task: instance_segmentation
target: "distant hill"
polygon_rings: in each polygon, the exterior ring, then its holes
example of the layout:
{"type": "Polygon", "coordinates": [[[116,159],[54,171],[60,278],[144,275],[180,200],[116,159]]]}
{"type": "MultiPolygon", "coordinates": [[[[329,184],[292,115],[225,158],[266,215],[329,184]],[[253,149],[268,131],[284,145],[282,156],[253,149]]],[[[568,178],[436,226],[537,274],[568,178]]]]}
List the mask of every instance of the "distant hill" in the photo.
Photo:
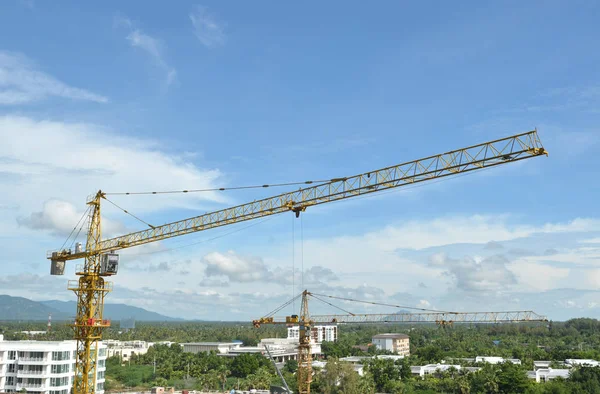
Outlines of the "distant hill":
{"type": "MultiPolygon", "coordinates": [[[[183,321],[183,319],[170,317],[154,312],[149,311],[142,308],[131,306],[124,304],[105,304],[104,309],[104,316],[106,319],[117,320],[132,318],[132,317],[137,321],[183,321]]],[[[59,311],[65,313],[69,316],[74,316],[76,311],[76,301],[63,301],[51,300],[49,301],[41,301],[40,303],[46,306],[59,311]]]]}
{"type": "MultiPolygon", "coordinates": [[[[71,320],[76,311],[76,301],[58,301],[56,300],[36,302],[22,297],[14,297],[6,295],[0,295],[0,320],[47,320],[51,312],[53,320],[71,320]]],[[[184,320],[166,316],[140,308],[122,304],[105,304],[104,314],[105,318],[113,320],[119,320],[133,317],[137,321],[180,321],[184,320]]]]}
{"type": "Polygon", "coordinates": [[[70,315],[55,309],[50,306],[21,297],[14,297],[6,295],[0,295],[0,320],[47,320],[50,312],[55,320],[66,320],[70,315]]]}
{"type": "MultiPolygon", "coordinates": [[[[128,319],[132,317],[137,321],[181,321],[184,319],[179,319],[167,316],[141,308],[124,304],[104,304],[104,318],[114,320],[128,319]]],[[[77,303],[74,301],[59,301],[53,300],[51,301],[40,301],[40,303],[49,307],[57,310],[70,316],[74,316],[77,309],[77,303]]]]}

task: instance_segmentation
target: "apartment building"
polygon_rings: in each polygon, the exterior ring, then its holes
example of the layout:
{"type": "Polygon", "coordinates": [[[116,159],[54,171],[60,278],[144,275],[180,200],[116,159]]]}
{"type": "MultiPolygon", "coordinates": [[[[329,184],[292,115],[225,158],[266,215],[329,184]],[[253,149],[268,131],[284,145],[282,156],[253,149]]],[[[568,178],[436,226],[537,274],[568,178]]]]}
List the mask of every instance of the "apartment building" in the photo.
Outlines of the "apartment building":
{"type": "MultiPolygon", "coordinates": [[[[0,334],[0,392],[13,393],[20,392],[24,389],[30,394],[69,394],[71,390],[75,373],[76,351],[76,341],[4,341],[0,334]]],[[[96,394],[103,394],[106,365],[106,345],[100,344],[98,355],[96,394]]]]}
{"type": "Polygon", "coordinates": [[[379,334],[372,337],[372,344],[381,350],[387,350],[392,352],[406,357],[410,355],[410,345],[409,336],[405,334],[395,333],[386,333],[384,334],[379,334]]]}
{"type": "MultiPolygon", "coordinates": [[[[331,342],[336,342],[338,338],[338,325],[318,325],[311,327],[311,338],[314,343],[331,342]]],[[[292,339],[299,340],[299,326],[288,327],[288,334],[287,338],[292,339]]]]}

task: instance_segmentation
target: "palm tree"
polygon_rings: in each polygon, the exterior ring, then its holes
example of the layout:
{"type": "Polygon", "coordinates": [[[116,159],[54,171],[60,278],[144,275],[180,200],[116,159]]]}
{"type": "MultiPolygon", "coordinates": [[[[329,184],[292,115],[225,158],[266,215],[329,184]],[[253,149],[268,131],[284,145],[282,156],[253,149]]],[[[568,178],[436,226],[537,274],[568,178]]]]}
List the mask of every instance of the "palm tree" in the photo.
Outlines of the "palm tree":
{"type": "Polygon", "coordinates": [[[227,378],[231,373],[231,371],[227,369],[227,365],[221,365],[216,371],[222,384],[222,390],[225,391],[225,386],[227,379],[227,378]]]}

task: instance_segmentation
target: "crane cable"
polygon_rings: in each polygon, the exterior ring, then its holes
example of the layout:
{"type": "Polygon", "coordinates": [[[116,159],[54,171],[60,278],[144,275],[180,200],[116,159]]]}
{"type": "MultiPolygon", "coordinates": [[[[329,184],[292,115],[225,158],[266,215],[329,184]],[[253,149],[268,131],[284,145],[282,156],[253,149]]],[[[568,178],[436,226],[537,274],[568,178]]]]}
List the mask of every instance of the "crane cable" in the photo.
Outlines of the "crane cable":
{"type": "MultiPolygon", "coordinates": [[[[295,231],[295,220],[294,216],[291,216],[292,220],[292,294],[295,294],[296,290],[295,285],[295,231]]],[[[293,301],[292,304],[292,314],[295,314],[295,301],[293,301]]]]}
{"type": "Polygon", "coordinates": [[[314,297],[315,295],[329,298],[342,300],[347,301],[362,303],[374,305],[385,306],[405,309],[409,309],[423,311],[427,312],[444,313],[456,313],[452,312],[421,308],[413,307],[397,305],[382,303],[367,301],[341,297],[327,295],[310,293],[314,297]]]}
{"type": "Polygon", "coordinates": [[[84,220],[81,224],[77,233],[73,238],[73,240],[70,246],[70,249],[72,249],[75,244],[77,240],[77,239],[85,226],[88,224],[89,220],[89,215],[88,215],[86,220],[84,220]]]}
{"type": "Polygon", "coordinates": [[[90,210],[90,206],[86,209],[81,217],[77,223],[71,231],[67,238],[64,242],[60,249],[61,251],[70,239],[73,234],[83,219],[88,215],[88,211],[90,210]]]}
{"type": "Polygon", "coordinates": [[[313,298],[318,300],[324,303],[340,310],[352,316],[355,316],[355,314],[351,312],[333,304],[318,297],[311,293],[310,294],[312,297],[313,298]]]}
{"type": "Polygon", "coordinates": [[[285,303],[277,308],[266,315],[263,317],[270,317],[274,315],[276,313],[288,306],[294,302],[299,298],[302,297],[302,293],[301,293],[289,300],[285,303]]]}
{"type": "Polygon", "coordinates": [[[195,189],[174,190],[166,191],[155,191],[133,192],[120,192],[104,193],[107,195],[148,195],[167,194],[192,193],[218,191],[225,191],[236,190],[253,189],[275,187],[279,187],[299,185],[309,185],[315,183],[326,183],[333,182],[341,178],[334,178],[329,180],[312,180],[300,182],[293,182],[269,184],[240,186],[234,187],[221,187],[217,188],[195,189]]]}
{"type": "Polygon", "coordinates": [[[153,229],[156,227],[148,223],[132,213],[121,207],[115,203],[105,197],[103,198],[117,208],[121,210],[125,213],[131,216],[142,223],[153,229]]]}

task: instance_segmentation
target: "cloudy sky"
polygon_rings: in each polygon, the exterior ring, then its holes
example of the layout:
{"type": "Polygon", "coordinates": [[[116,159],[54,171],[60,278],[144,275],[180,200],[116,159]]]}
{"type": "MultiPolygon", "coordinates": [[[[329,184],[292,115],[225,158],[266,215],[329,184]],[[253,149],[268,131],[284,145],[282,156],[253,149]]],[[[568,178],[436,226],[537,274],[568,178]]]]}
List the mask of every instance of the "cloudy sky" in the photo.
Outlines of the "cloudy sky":
{"type": "MultiPolygon", "coordinates": [[[[216,320],[244,320],[260,317],[305,288],[320,293],[420,308],[457,311],[532,310],[557,320],[581,316],[600,317],[600,185],[598,173],[600,141],[600,79],[597,19],[600,8],[595,2],[410,3],[385,1],[366,6],[364,2],[347,1],[262,4],[182,1],[171,4],[108,1],[93,3],[8,0],[0,2],[0,250],[0,293],[37,299],[75,299],[65,286],[80,262],[71,262],[64,277],[51,277],[45,251],[61,247],[85,210],[86,197],[98,191],[127,192],[212,188],[342,177],[537,128],[550,156],[391,193],[311,208],[298,220],[291,214],[253,221],[125,250],[109,302],[124,302],[171,316],[216,320]]],[[[112,201],[153,225],[162,224],[263,197],[286,189],[260,189],[209,193],[111,197],[112,201]]],[[[143,229],[144,225],[104,202],[103,227],[107,236],[143,229]]],[[[350,311],[390,311],[381,308],[339,303],[350,311]]],[[[313,312],[334,312],[331,308],[314,304],[313,312]]]]}

